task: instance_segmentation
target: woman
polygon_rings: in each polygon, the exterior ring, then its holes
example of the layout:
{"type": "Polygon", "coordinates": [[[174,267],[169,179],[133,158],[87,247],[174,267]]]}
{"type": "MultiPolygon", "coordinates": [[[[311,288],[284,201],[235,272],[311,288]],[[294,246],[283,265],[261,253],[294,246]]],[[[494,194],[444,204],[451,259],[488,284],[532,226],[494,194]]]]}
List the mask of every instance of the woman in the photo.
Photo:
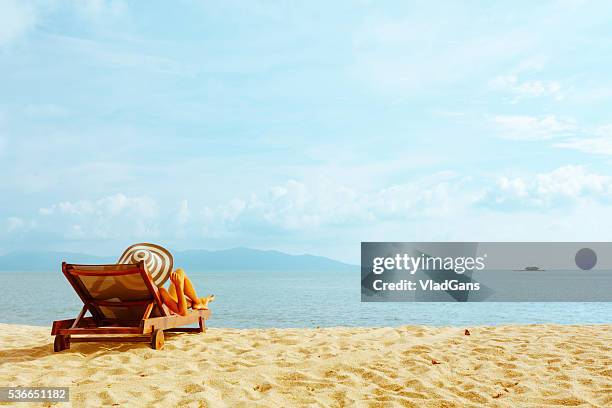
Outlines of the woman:
{"type": "Polygon", "coordinates": [[[168,290],[162,287],[158,288],[163,301],[173,312],[182,315],[186,315],[188,308],[199,310],[204,309],[208,309],[208,303],[214,300],[215,295],[199,298],[190,280],[185,274],[182,268],[179,268],[170,273],[170,284],[168,290]]]}
{"type": "Polygon", "coordinates": [[[188,308],[197,309],[208,309],[208,303],[214,300],[214,294],[207,297],[199,298],[191,282],[187,277],[183,269],[179,268],[173,271],[173,256],[168,250],[159,245],[148,243],[139,243],[130,246],[126,249],[119,259],[118,263],[125,264],[132,264],[144,262],[152,281],[158,288],[164,304],[173,312],[182,315],[186,315],[188,308]],[[162,286],[169,276],[171,282],[167,290],[162,286]]]}

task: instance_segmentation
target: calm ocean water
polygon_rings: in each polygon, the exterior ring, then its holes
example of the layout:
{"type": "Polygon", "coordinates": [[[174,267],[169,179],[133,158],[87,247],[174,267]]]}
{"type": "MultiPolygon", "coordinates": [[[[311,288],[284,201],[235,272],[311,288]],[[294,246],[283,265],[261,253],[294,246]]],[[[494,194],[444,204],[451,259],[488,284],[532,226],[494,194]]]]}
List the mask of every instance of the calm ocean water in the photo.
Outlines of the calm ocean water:
{"type": "MultiPolygon", "coordinates": [[[[516,323],[554,323],[571,324],[594,323],[612,323],[612,303],[360,303],[360,271],[350,272],[243,272],[237,271],[220,273],[200,272],[189,272],[200,295],[215,294],[218,298],[211,305],[213,316],[209,323],[210,327],[250,328],[255,327],[395,326],[420,324],[442,326],[456,326],[494,325],[516,323]]],[[[3,279],[3,294],[0,298],[0,322],[7,323],[50,326],[53,320],[75,317],[82,305],[80,301],[61,273],[0,272],[3,279]]]]}

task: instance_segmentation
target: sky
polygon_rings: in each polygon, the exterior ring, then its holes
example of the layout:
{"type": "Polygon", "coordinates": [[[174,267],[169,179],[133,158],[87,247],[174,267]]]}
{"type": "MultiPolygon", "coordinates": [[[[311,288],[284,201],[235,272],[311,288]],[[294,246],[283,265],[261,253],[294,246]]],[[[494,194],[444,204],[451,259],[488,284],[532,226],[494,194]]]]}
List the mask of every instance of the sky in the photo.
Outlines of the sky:
{"type": "Polygon", "coordinates": [[[478,2],[346,1],[326,2],[222,1],[0,1],[0,254],[20,250],[73,251],[104,255],[120,254],[125,246],[135,242],[155,242],[173,249],[219,249],[240,246],[321,255],[358,264],[362,241],[610,241],[612,217],[612,3],[604,1],[478,2]]]}

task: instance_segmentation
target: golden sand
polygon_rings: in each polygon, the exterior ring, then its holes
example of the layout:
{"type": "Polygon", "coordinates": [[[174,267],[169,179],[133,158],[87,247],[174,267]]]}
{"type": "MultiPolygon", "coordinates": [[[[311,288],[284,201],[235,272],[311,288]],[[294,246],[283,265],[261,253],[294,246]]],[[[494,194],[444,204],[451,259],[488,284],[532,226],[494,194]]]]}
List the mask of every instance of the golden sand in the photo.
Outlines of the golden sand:
{"type": "Polygon", "coordinates": [[[612,325],[577,326],[555,325],[504,326],[470,328],[471,336],[464,335],[464,328],[436,328],[417,326],[393,328],[255,329],[210,329],[204,334],[167,334],[165,348],[159,351],[151,350],[146,344],[88,343],[73,344],[70,350],[59,353],[52,353],[52,339],[47,328],[7,325],[0,324],[0,386],[70,386],[71,406],[153,406],[156,402],[161,406],[230,407],[355,406],[459,407],[481,406],[504,407],[612,406],[612,325]]]}

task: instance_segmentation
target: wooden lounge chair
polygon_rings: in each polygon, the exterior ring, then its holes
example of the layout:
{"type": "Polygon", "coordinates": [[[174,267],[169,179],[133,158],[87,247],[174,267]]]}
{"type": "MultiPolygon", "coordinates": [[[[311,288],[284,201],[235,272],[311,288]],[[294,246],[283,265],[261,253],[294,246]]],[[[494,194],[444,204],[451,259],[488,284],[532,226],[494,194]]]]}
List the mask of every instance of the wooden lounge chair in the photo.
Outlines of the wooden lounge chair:
{"type": "Polygon", "coordinates": [[[96,341],[129,342],[150,342],[152,349],[161,349],[164,344],[164,330],[176,332],[205,332],[205,319],[210,318],[211,312],[207,310],[189,310],[186,316],[174,314],[163,304],[157,288],[146,270],[145,265],[142,261],[136,264],[90,265],[78,265],[62,263],[62,271],[84,304],[83,308],[76,319],[54,321],[51,334],[55,336],[54,351],[58,352],[70,348],[70,342],[92,342],[96,341]],[[200,327],[179,327],[197,323],[200,327]],[[84,317],[88,310],[92,317],[84,317]]]}

